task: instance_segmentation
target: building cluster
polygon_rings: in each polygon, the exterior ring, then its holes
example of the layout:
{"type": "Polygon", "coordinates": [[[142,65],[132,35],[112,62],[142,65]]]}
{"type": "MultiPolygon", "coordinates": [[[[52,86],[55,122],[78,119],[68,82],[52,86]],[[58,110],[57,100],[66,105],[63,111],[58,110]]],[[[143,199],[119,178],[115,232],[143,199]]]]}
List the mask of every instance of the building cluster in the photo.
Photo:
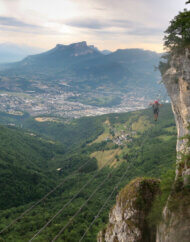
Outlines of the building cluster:
{"type": "Polygon", "coordinates": [[[121,146],[125,144],[130,143],[133,141],[133,137],[138,133],[136,131],[128,130],[126,126],[126,130],[122,130],[119,132],[114,128],[110,128],[110,134],[112,135],[112,139],[111,137],[107,137],[106,136],[105,141],[111,141],[117,145],[121,146]]]}
{"type": "Polygon", "coordinates": [[[115,113],[126,112],[134,110],[141,109],[146,107],[146,101],[131,95],[127,96],[128,95],[124,96],[120,105],[112,107],[100,107],[83,104],[78,101],[72,102],[74,101],[68,101],[68,98],[78,94],[77,93],[60,91],[58,92],[51,92],[41,93],[33,91],[29,91],[24,93],[6,92],[0,92],[0,111],[11,113],[20,111],[21,112],[28,112],[31,116],[44,115],[53,115],[60,116],[66,118],[70,117],[71,118],[78,118],[84,116],[93,116],[111,113],[115,113]]]}

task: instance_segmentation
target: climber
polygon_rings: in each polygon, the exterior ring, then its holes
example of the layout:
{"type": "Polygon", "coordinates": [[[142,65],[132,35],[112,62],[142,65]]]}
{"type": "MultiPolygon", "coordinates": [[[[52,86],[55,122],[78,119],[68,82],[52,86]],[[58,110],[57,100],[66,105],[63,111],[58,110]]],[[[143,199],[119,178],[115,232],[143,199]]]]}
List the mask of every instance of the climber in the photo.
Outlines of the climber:
{"type": "Polygon", "coordinates": [[[150,104],[153,108],[154,118],[155,121],[157,121],[159,112],[159,107],[160,107],[163,105],[158,102],[160,101],[155,100],[154,103],[150,103],[150,104]]]}

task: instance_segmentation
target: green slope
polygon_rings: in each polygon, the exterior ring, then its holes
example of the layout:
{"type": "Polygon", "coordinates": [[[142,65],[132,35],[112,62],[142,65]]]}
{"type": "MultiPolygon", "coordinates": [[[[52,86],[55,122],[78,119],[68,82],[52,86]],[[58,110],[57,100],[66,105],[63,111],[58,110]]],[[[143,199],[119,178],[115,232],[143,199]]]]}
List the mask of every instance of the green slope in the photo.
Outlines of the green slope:
{"type": "Polygon", "coordinates": [[[33,200],[39,198],[46,192],[55,184],[55,180],[53,179],[55,175],[48,166],[48,160],[50,160],[58,153],[63,153],[64,151],[60,146],[54,145],[47,140],[42,140],[37,137],[33,137],[31,133],[22,131],[12,127],[8,127],[0,126],[0,195],[0,209],[19,205],[24,204],[33,200]]]}
{"type": "MultiPolygon", "coordinates": [[[[32,126],[28,121],[28,127],[31,131],[33,129],[49,139],[52,137],[56,140],[63,143],[66,148],[65,155],[61,154],[56,144],[52,144],[52,149],[49,148],[48,162],[43,163],[43,156],[39,154],[42,163],[38,169],[42,169],[45,181],[47,182],[47,191],[51,177],[50,173],[53,173],[56,178],[51,185],[52,187],[86,161],[90,160],[90,164],[71,176],[56,193],[51,196],[43,203],[38,206],[22,220],[16,224],[0,237],[6,241],[27,241],[67,202],[76,194],[83,185],[87,184],[97,171],[97,176],[73,201],[55,220],[52,224],[37,237],[36,241],[50,241],[69,220],[73,215],[111,171],[112,173],[109,178],[88,203],[74,220],[60,236],[60,241],[78,241],[112,190],[114,186],[119,180],[122,175],[127,169],[127,173],[124,180],[118,187],[117,191],[132,179],[139,176],[154,177],[159,177],[167,170],[172,168],[175,160],[175,153],[176,133],[174,120],[170,105],[166,105],[161,109],[158,123],[153,122],[152,110],[143,110],[129,113],[104,115],[99,117],[78,119],[66,124],[55,123],[47,122],[38,124],[32,119],[32,126]],[[70,137],[61,139],[58,130],[64,135],[69,136],[70,129],[75,126],[82,129],[77,132],[73,131],[70,137]],[[129,138],[120,144],[115,144],[115,138],[120,137],[128,132],[129,138]],[[99,160],[105,164],[107,157],[105,154],[109,154],[110,158],[108,164],[110,164],[100,171],[99,160]],[[54,174],[57,167],[61,167],[63,172],[59,174],[54,174]],[[43,168],[49,172],[49,176],[45,177],[43,168]],[[75,144],[79,141],[80,145],[71,145],[72,138],[75,144]],[[81,131],[87,127],[85,135],[81,131]],[[58,131],[54,133],[51,129],[58,131]],[[53,151],[53,160],[51,155],[53,151]]],[[[103,212],[85,238],[84,241],[96,241],[96,233],[103,227],[107,220],[109,210],[115,201],[115,192],[103,212]]],[[[11,220],[15,218],[32,204],[25,201],[25,205],[14,208],[4,209],[0,211],[0,229],[4,228],[11,220]]],[[[39,137],[28,137],[35,140],[39,137]]],[[[36,171],[34,166],[32,170],[36,171]]],[[[26,171],[30,172],[31,168],[26,171]]]]}

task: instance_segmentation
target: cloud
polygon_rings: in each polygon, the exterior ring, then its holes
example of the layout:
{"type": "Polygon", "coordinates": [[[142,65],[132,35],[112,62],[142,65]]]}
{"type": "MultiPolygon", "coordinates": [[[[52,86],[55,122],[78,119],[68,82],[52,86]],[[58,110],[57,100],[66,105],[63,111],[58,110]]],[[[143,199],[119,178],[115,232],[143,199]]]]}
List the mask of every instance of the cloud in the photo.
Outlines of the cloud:
{"type": "Polygon", "coordinates": [[[76,1],[72,0],[70,1],[76,2],[81,7],[81,11],[86,8],[93,7],[93,9],[98,8],[103,8],[104,12],[101,13],[97,11],[98,12],[93,13],[93,11],[91,16],[96,15],[100,18],[110,18],[110,16],[116,19],[121,17],[125,23],[125,20],[136,21],[142,23],[148,27],[157,28],[163,28],[163,30],[167,27],[170,20],[181,10],[185,7],[185,1],[179,0],[169,0],[167,1],[163,0],[157,1],[159,0],[80,0],[76,1]]]}
{"type": "Polygon", "coordinates": [[[59,35],[61,34],[55,31],[44,28],[34,29],[20,28],[8,27],[4,26],[0,26],[0,31],[8,32],[23,33],[27,34],[40,35],[59,35]]]}
{"type": "Polygon", "coordinates": [[[74,18],[66,21],[62,21],[62,23],[67,25],[70,26],[79,28],[96,29],[102,29],[114,27],[125,28],[129,27],[133,27],[136,25],[140,25],[136,22],[130,21],[131,20],[115,19],[101,19],[101,20],[98,18],[74,18]]]}
{"type": "Polygon", "coordinates": [[[63,23],[69,26],[77,28],[89,29],[100,35],[104,35],[109,34],[107,35],[114,34],[121,34],[139,36],[152,36],[159,35],[163,34],[163,29],[159,28],[156,28],[148,27],[144,24],[133,21],[120,19],[113,19],[101,20],[94,18],[74,18],[76,19],[71,19],[63,23]]]}
{"type": "Polygon", "coordinates": [[[18,19],[17,18],[0,16],[0,30],[3,31],[14,32],[19,33],[35,34],[40,35],[38,34],[47,35],[59,35],[60,33],[56,31],[49,28],[38,25],[30,24],[23,21],[21,21],[18,19]]]}
{"type": "Polygon", "coordinates": [[[2,0],[7,3],[8,2],[19,2],[21,0],[2,0]]]}
{"type": "Polygon", "coordinates": [[[106,27],[107,26],[108,26],[106,22],[102,21],[100,21],[94,18],[95,19],[87,18],[77,18],[69,20],[64,23],[65,24],[69,26],[80,28],[95,29],[102,29],[106,27]]]}
{"type": "Polygon", "coordinates": [[[37,45],[42,45],[50,46],[58,42],[62,42],[66,44],[83,40],[86,40],[92,44],[96,44],[100,48],[111,48],[109,49],[132,47],[138,46],[144,48],[162,49],[162,44],[163,32],[167,27],[171,19],[181,10],[185,7],[185,1],[177,0],[159,0],[95,0],[56,0],[52,1],[42,0],[0,0],[0,31],[1,29],[0,40],[3,41],[10,40],[10,36],[15,42],[17,38],[22,42],[33,42],[37,45]]]}
{"type": "Polygon", "coordinates": [[[131,29],[133,30],[126,31],[126,34],[130,35],[139,36],[159,36],[163,34],[163,30],[158,28],[152,28],[140,27],[142,28],[131,29]]]}
{"type": "Polygon", "coordinates": [[[26,23],[26,22],[21,21],[18,19],[17,18],[9,17],[0,16],[0,25],[16,27],[20,27],[35,28],[40,28],[40,26],[26,23]]]}
{"type": "Polygon", "coordinates": [[[139,24],[138,22],[125,19],[112,19],[110,22],[113,26],[125,28],[131,28],[137,25],[139,25],[139,24]]]}
{"type": "Polygon", "coordinates": [[[107,8],[96,7],[92,8],[99,11],[105,11],[106,9],[107,8]]]}

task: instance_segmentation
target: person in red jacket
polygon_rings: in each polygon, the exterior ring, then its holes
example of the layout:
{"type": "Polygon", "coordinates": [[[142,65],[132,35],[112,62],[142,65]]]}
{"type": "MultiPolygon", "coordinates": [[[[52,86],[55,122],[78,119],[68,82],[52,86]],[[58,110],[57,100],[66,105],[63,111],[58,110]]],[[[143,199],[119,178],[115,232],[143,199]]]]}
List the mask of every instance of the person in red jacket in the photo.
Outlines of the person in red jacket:
{"type": "Polygon", "coordinates": [[[154,120],[157,121],[158,120],[159,108],[163,105],[161,104],[160,104],[158,100],[155,100],[154,103],[150,103],[151,107],[152,105],[154,116],[154,120]]]}

